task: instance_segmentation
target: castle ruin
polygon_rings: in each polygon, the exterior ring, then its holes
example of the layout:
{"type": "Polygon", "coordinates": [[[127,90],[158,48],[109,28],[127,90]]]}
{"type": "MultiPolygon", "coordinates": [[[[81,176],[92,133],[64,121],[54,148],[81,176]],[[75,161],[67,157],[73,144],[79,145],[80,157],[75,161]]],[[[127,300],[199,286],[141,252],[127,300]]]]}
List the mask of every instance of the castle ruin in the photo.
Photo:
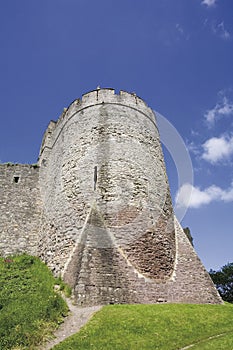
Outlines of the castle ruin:
{"type": "Polygon", "coordinates": [[[88,305],[118,303],[147,303],[166,302],[199,303],[218,303],[222,302],[210,278],[174,215],[168,182],[155,115],[142,99],[135,95],[122,91],[117,95],[113,89],[98,89],[82,95],[82,99],[77,99],[65,110],[57,122],[51,121],[45,133],[40,150],[38,165],[14,164],[0,164],[0,254],[4,256],[24,252],[38,256],[48,265],[55,275],[61,275],[73,289],[76,303],[80,305],[88,305]]]}

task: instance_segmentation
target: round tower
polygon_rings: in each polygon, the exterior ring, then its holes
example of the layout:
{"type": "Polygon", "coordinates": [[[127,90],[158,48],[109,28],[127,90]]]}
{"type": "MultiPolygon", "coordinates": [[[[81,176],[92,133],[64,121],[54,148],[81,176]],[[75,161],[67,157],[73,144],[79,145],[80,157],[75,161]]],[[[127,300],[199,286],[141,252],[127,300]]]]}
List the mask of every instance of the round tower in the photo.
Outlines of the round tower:
{"type": "Polygon", "coordinates": [[[172,284],[176,274],[177,249],[174,225],[174,218],[167,176],[154,113],[137,95],[121,91],[117,95],[113,89],[98,89],[83,95],[81,100],[76,100],[65,110],[57,122],[50,122],[42,143],[39,160],[40,170],[40,185],[43,204],[43,213],[39,254],[43,258],[56,274],[62,274],[65,280],[73,287],[77,303],[81,304],[155,302],[156,298],[172,298],[167,295],[172,292],[172,284]]]}

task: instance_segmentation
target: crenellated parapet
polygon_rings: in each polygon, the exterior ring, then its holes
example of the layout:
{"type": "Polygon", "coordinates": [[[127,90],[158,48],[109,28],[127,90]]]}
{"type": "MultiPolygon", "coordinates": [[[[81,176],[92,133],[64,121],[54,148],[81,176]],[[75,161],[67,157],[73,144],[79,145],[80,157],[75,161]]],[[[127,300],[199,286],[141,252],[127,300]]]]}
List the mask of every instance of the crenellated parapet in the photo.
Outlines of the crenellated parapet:
{"type": "Polygon", "coordinates": [[[94,90],[87,93],[83,94],[81,99],[79,98],[73,101],[68,107],[69,108],[64,108],[63,112],[60,116],[57,121],[51,121],[48,126],[43,138],[42,144],[40,149],[39,164],[41,163],[41,158],[43,153],[45,149],[50,150],[53,146],[57,140],[61,133],[65,125],[78,113],[94,106],[99,105],[109,104],[123,106],[137,111],[143,115],[146,118],[150,119],[152,123],[156,123],[155,119],[155,115],[150,107],[146,104],[144,100],[139,97],[134,93],[130,93],[122,90],[121,89],[118,95],[113,88],[104,88],[98,89],[94,90]]]}

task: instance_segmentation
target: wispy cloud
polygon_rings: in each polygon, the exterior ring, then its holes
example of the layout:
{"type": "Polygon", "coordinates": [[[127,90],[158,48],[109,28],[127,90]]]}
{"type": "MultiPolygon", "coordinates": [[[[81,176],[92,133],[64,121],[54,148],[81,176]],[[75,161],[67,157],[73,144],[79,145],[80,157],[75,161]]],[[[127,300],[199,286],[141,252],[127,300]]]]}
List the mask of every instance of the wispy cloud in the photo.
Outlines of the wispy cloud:
{"type": "Polygon", "coordinates": [[[194,154],[196,156],[200,155],[201,151],[200,153],[200,149],[199,145],[195,144],[192,140],[191,142],[187,141],[186,142],[186,146],[189,152],[194,154]]]}
{"type": "Polygon", "coordinates": [[[176,204],[178,208],[198,208],[204,205],[210,204],[210,203],[215,201],[232,202],[233,200],[233,182],[228,189],[225,190],[215,185],[213,185],[202,190],[198,187],[195,187],[188,183],[186,183],[180,188],[176,196],[176,204]]]}
{"type": "Polygon", "coordinates": [[[209,139],[202,145],[203,149],[203,153],[201,157],[205,160],[213,164],[217,163],[223,160],[228,160],[233,154],[233,135],[232,137],[228,137],[224,135],[220,137],[213,137],[209,139]]]}
{"type": "Polygon", "coordinates": [[[184,34],[184,31],[182,26],[178,23],[177,22],[176,27],[177,31],[181,34],[184,34]]]}
{"type": "MultiPolygon", "coordinates": [[[[224,116],[233,115],[233,104],[226,96],[222,96],[220,102],[217,103],[214,108],[213,108],[209,110],[205,113],[204,117],[209,127],[212,127],[218,119],[219,119],[224,116]]],[[[220,94],[221,96],[221,91],[220,94]]]]}
{"type": "Polygon", "coordinates": [[[189,40],[190,39],[190,35],[186,33],[184,29],[181,24],[177,23],[175,26],[176,30],[178,33],[179,37],[176,39],[180,40],[178,39],[182,38],[186,40],[189,40]]]}
{"type": "Polygon", "coordinates": [[[214,6],[216,4],[217,0],[202,0],[202,4],[207,6],[208,7],[214,6]]]}
{"type": "Polygon", "coordinates": [[[231,38],[231,35],[229,31],[225,28],[225,25],[223,21],[217,24],[215,24],[212,26],[212,30],[214,34],[224,40],[227,40],[231,38]]]}

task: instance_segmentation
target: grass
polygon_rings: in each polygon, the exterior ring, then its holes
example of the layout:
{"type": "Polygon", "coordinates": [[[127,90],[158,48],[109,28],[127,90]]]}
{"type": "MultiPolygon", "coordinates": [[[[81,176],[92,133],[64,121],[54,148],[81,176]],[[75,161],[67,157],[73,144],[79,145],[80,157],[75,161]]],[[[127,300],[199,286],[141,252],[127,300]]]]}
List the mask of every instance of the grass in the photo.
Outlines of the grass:
{"type": "MultiPolygon", "coordinates": [[[[79,332],[53,348],[55,350],[153,350],[177,350],[191,344],[196,344],[190,349],[197,350],[233,350],[233,305],[227,303],[223,305],[195,305],[173,304],[147,305],[112,305],[103,307],[79,332]]],[[[55,279],[47,267],[37,258],[26,255],[5,258],[0,258],[0,350],[34,350],[45,340],[49,338],[54,330],[63,320],[63,316],[67,314],[67,307],[60,295],[54,291],[54,285],[59,284],[62,291],[68,296],[72,291],[60,279],[55,279]]]]}
{"type": "Polygon", "coordinates": [[[233,348],[233,334],[232,332],[225,335],[217,337],[213,339],[208,339],[205,341],[203,341],[191,348],[193,350],[232,350],[233,348]]]}
{"type": "Polygon", "coordinates": [[[162,304],[160,305],[122,305],[106,306],[93,317],[90,322],[77,333],[53,348],[55,350],[71,350],[75,349],[82,350],[87,349],[100,350],[147,350],[151,349],[168,350],[175,350],[180,349],[192,343],[198,344],[191,348],[195,350],[214,349],[222,349],[229,350],[233,349],[233,304],[217,305],[193,305],[171,304],[162,304]],[[225,335],[214,339],[207,339],[220,333],[226,333],[225,335]]]}
{"type": "Polygon", "coordinates": [[[58,281],[52,275],[46,265],[37,258],[25,255],[6,258],[0,258],[0,349],[3,350],[15,349],[19,350],[24,349],[34,349],[37,345],[47,338],[62,320],[64,315],[68,312],[67,306],[59,294],[54,292],[54,286],[58,281]]]}

